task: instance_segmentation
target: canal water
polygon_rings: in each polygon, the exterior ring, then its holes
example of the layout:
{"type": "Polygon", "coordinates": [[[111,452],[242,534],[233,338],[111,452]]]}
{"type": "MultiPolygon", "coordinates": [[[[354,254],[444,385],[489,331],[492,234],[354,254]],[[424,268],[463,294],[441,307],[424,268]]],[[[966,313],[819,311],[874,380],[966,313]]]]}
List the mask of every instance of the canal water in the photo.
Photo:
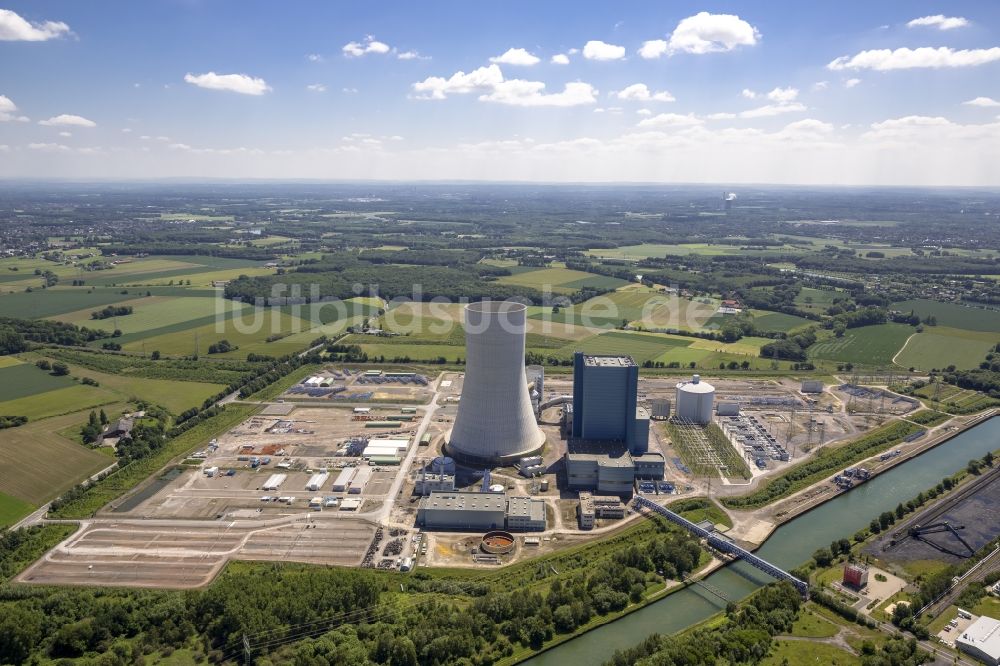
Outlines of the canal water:
{"type": "MultiPolygon", "coordinates": [[[[765,559],[786,570],[803,565],[817,549],[841,537],[849,538],[880,513],[912,498],[919,492],[933,486],[943,478],[965,467],[968,461],[1000,448],[1000,418],[993,418],[839,496],[778,528],[756,553],[765,559]]],[[[616,650],[636,645],[652,633],[672,634],[704,620],[725,608],[725,602],[700,586],[690,586],[627,616],[564,643],[523,663],[529,666],[597,665],[611,657],[616,650]]],[[[745,563],[737,561],[709,575],[704,581],[734,601],[743,598],[774,579],[745,563]]]]}

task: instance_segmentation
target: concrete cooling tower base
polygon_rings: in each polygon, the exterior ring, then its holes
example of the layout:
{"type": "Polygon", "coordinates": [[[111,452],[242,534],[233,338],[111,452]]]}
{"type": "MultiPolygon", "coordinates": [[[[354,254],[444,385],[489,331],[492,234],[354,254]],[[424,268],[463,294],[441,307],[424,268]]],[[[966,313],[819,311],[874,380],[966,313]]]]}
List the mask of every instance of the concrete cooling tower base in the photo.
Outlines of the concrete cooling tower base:
{"type": "Polygon", "coordinates": [[[453,430],[447,433],[444,448],[444,453],[464,465],[475,467],[490,466],[505,466],[515,463],[524,457],[540,454],[545,444],[545,434],[539,430],[536,444],[528,448],[514,452],[508,451],[487,456],[476,447],[471,452],[461,448],[459,444],[451,442],[453,430]]]}
{"type": "Polygon", "coordinates": [[[464,310],[466,335],[466,366],[462,392],[453,428],[447,437],[446,453],[463,463],[479,465],[504,465],[540,451],[546,438],[537,424],[530,400],[525,368],[526,305],[511,301],[484,301],[467,305],[464,310]]]}

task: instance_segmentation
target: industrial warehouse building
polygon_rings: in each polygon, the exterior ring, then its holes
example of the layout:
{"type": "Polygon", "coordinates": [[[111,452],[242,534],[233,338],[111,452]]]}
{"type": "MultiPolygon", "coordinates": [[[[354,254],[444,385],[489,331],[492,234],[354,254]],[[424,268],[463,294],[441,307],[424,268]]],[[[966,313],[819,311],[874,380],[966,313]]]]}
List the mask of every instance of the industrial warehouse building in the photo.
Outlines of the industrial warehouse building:
{"type": "Polygon", "coordinates": [[[578,515],[581,529],[593,529],[596,518],[610,518],[619,519],[624,518],[626,512],[624,503],[616,496],[595,496],[588,492],[580,491],[579,498],[578,515]]]}
{"type": "Polygon", "coordinates": [[[420,501],[417,514],[417,523],[425,528],[476,531],[503,529],[518,531],[540,531],[546,529],[546,513],[544,501],[528,497],[507,497],[504,493],[482,492],[442,492],[436,491],[420,501]]]}
{"type": "Polygon", "coordinates": [[[1000,666],[1000,621],[986,616],[981,616],[955,639],[955,645],[962,651],[992,666],[1000,666]]]}

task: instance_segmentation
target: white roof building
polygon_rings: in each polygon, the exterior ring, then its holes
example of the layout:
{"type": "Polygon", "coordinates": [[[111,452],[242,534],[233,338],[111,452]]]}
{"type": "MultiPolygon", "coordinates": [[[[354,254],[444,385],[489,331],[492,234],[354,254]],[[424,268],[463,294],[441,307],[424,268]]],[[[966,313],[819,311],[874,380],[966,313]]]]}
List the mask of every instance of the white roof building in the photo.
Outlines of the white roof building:
{"type": "Polygon", "coordinates": [[[960,650],[992,666],[1000,666],[1000,621],[983,615],[956,638],[955,643],[960,650]]]}

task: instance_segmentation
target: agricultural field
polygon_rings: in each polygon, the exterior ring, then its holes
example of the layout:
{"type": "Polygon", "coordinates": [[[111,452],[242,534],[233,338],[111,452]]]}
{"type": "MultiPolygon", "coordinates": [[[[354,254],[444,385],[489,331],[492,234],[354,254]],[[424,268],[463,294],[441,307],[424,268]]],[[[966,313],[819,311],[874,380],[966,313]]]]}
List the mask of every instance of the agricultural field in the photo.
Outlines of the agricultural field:
{"type": "Polygon", "coordinates": [[[56,320],[81,326],[109,330],[116,328],[127,334],[143,333],[149,331],[191,322],[198,319],[213,318],[217,315],[245,309],[251,306],[222,298],[220,294],[218,298],[204,297],[150,296],[120,302],[115,305],[133,307],[132,314],[101,320],[91,319],[91,313],[100,308],[87,308],[51,317],[56,320]]]}
{"type": "MultiPolygon", "coordinates": [[[[0,414],[27,416],[31,422],[49,417],[108,404],[115,402],[118,396],[102,387],[74,384],[65,388],[61,388],[33,395],[0,402],[0,414]]],[[[23,429],[26,425],[19,428],[3,430],[0,436],[0,440],[9,437],[10,433],[23,429]]]]}
{"type": "Polygon", "coordinates": [[[822,314],[826,312],[829,307],[833,305],[835,299],[842,298],[850,299],[848,294],[831,289],[820,289],[808,287],[803,287],[796,297],[794,302],[797,308],[816,314],[822,314]]]}
{"type": "Polygon", "coordinates": [[[134,294],[123,293],[118,289],[91,289],[84,287],[63,287],[58,286],[46,289],[36,289],[32,292],[19,291],[0,296],[0,317],[15,317],[35,319],[48,317],[87,308],[98,309],[106,305],[135,298],[134,294]]]}
{"type": "MultiPolygon", "coordinates": [[[[206,255],[174,256],[162,255],[157,257],[147,257],[118,265],[111,269],[84,273],[74,277],[82,277],[88,286],[97,285],[121,285],[125,286],[167,284],[171,282],[186,281],[196,275],[220,271],[244,273],[253,269],[261,269],[263,274],[272,274],[273,270],[264,268],[264,262],[216,257],[206,255]]],[[[196,286],[193,278],[191,286],[196,286]]],[[[204,278],[198,280],[204,283],[204,278]]]]}
{"type": "Polygon", "coordinates": [[[291,316],[276,308],[255,311],[244,316],[237,316],[221,321],[213,321],[197,327],[164,333],[139,340],[129,339],[122,344],[125,351],[147,351],[157,350],[166,355],[179,356],[207,354],[209,346],[222,340],[227,340],[240,348],[218,356],[225,358],[244,358],[251,353],[268,355],[277,357],[303,350],[304,345],[299,337],[293,340],[291,334],[307,332],[312,328],[309,322],[291,316]],[[267,337],[289,334],[289,336],[267,343],[267,337]]]}
{"type": "MultiPolygon", "coordinates": [[[[756,249],[747,250],[738,245],[728,245],[704,243],[665,244],[645,243],[640,245],[622,246],[615,248],[604,248],[589,250],[585,253],[596,258],[638,261],[642,259],[654,257],[697,255],[709,256],[730,255],[744,255],[762,252],[756,249]]],[[[798,248],[789,245],[769,247],[769,252],[795,252],[798,248]]]]}
{"type": "Polygon", "coordinates": [[[531,287],[541,290],[547,290],[553,293],[562,294],[572,293],[586,287],[602,289],[614,289],[628,284],[625,280],[566,268],[554,267],[550,268],[533,268],[526,270],[513,272],[511,276],[504,276],[498,280],[502,283],[531,287]]]}
{"type": "Polygon", "coordinates": [[[812,323],[810,320],[794,315],[764,310],[758,310],[754,309],[750,311],[753,316],[753,322],[755,327],[759,330],[763,331],[788,332],[805,325],[812,323]]]}
{"type": "Polygon", "coordinates": [[[37,507],[18,498],[0,492],[0,531],[17,522],[32,512],[37,507]]]}
{"type": "Polygon", "coordinates": [[[696,331],[705,330],[718,322],[715,314],[719,301],[708,298],[690,299],[664,293],[639,285],[628,285],[614,292],[594,297],[582,303],[560,309],[556,314],[547,309],[534,312],[528,316],[532,319],[547,319],[554,322],[597,329],[616,328],[627,322],[637,327],[696,331]]]}
{"type": "Polygon", "coordinates": [[[104,454],[71,441],[57,434],[60,430],[83,424],[88,416],[85,411],[68,414],[6,430],[0,438],[0,492],[37,506],[70,488],[80,481],[102,470],[113,463],[113,459],[104,454]]]}
{"type": "Polygon", "coordinates": [[[992,332],[1000,331],[1000,310],[988,310],[968,307],[952,303],[946,303],[924,299],[917,299],[894,303],[892,307],[903,312],[908,312],[912,311],[922,319],[928,316],[936,317],[938,326],[943,326],[964,329],[973,331],[992,332]]]}
{"type": "MultiPolygon", "coordinates": [[[[200,407],[206,399],[219,393],[226,388],[225,384],[205,382],[179,381],[163,379],[154,379],[105,373],[69,363],[70,373],[76,377],[89,377],[97,381],[102,389],[112,391],[118,394],[118,399],[125,401],[142,400],[157,404],[174,414],[178,414],[192,407],[200,407]]],[[[52,362],[57,358],[48,357],[52,362]]]]}
{"type": "Polygon", "coordinates": [[[841,338],[831,337],[818,341],[808,349],[809,358],[841,362],[850,362],[855,364],[887,366],[893,364],[893,358],[910,336],[914,334],[914,328],[908,325],[891,323],[879,325],[848,329],[841,338]]]}
{"type": "Polygon", "coordinates": [[[54,376],[49,372],[39,369],[34,364],[20,363],[0,368],[0,402],[14,400],[69,387],[74,385],[74,381],[68,376],[54,376]]]}
{"type": "Polygon", "coordinates": [[[925,326],[922,333],[912,335],[896,357],[896,364],[905,367],[914,367],[920,370],[942,369],[952,365],[959,369],[967,369],[976,368],[986,355],[1000,340],[1000,332],[984,332],[952,328],[940,326],[925,326]]]}

